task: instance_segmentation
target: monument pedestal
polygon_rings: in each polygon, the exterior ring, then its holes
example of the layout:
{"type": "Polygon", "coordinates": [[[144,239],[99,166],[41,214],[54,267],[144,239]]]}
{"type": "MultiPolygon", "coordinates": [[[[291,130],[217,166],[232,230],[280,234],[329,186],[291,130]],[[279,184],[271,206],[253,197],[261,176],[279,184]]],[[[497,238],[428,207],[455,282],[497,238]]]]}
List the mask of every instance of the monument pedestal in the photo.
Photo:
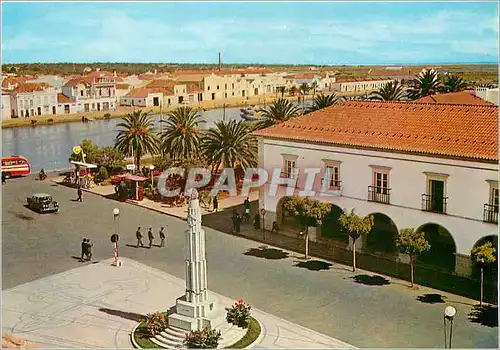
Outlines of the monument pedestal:
{"type": "Polygon", "coordinates": [[[200,329],[207,327],[214,328],[224,322],[225,322],[225,310],[221,310],[217,305],[217,301],[213,298],[203,301],[194,303],[186,300],[186,296],[182,296],[176,300],[176,304],[174,313],[168,316],[168,323],[173,327],[179,328],[188,331],[200,329]]]}

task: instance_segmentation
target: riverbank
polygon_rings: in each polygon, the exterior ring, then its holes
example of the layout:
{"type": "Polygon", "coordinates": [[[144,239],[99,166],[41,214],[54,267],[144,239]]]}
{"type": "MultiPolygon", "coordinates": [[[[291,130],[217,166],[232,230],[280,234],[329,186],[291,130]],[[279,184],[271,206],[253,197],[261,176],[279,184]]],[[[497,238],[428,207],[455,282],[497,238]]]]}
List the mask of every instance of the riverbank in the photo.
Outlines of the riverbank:
{"type": "MultiPolygon", "coordinates": [[[[82,113],[59,115],[54,115],[38,116],[31,118],[19,118],[2,120],[2,129],[21,127],[59,124],[61,123],[82,122],[82,117],[85,117],[91,121],[98,120],[120,118],[129,113],[135,110],[151,111],[154,113],[160,113],[160,107],[133,107],[119,106],[115,111],[105,111],[82,113]]],[[[259,105],[272,103],[276,100],[276,96],[263,95],[249,97],[248,99],[236,98],[230,98],[223,100],[204,101],[190,104],[189,106],[206,110],[223,108],[225,104],[226,108],[247,106],[252,105],[259,105]]],[[[171,110],[174,110],[176,107],[164,108],[162,112],[166,113],[171,110]]],[[[290,97],[284,97],[293,101],[298,97],[290,97]]],[[[311,100],[313,95],[308,95],[305,100],[311,100]]]]}

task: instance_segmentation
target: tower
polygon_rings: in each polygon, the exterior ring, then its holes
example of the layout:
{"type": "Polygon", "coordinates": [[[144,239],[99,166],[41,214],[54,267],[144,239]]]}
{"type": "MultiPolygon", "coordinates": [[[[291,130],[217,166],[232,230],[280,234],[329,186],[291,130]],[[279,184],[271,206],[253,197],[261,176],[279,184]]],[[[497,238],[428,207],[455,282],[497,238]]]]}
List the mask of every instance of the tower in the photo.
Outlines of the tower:
{"type": "Polygon", "coordinates": [[[187,220],[188,228],[185,232],[185,245],[186,291],[184,295],[176,300],[175,312],[168,317],[169,326],[180,328],[186,330],[193,330],[208,327],[212,328],[220,323],[224,320],[224,313],[217,309],[215,299],[210,297],[207,290],[207,267],[205,249],[205,232],[201,226],[201,208],[199,202],[197,189],[192,189],[189,203],[187,220]]]}
{"type": "Polygon", "coordinates": [[[221,65],[222,67],[221,58],[221,54],[219,51],[218,56],[218,70],[221,71],[221,65]]]}

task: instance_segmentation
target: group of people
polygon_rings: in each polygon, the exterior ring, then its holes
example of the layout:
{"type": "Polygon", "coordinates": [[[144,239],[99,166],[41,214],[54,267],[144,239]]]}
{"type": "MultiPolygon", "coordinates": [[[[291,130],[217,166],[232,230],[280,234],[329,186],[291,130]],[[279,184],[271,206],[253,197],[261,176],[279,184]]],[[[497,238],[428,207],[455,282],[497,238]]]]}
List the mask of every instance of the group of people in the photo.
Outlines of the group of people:
{"type": "Polygon", "coordinates": [[[233,228],[233,232],[239,233],[241,228],[241,222],[248,223],[250,222],[251,212],[251,206],[248,196],[243,203],[244,207],[244,211],[243,215],[239,215],[241,214],[235,209],[234,208],[232,216],[233,228]]]}
{"type": "MultiPolygon", "coordinates": [[[[137,243],[136,248],[139,248],[139,246],[144,247],[144,245],[142,240],[143,236],[141,232],[141,227],[139,226],[136,232],[137,243]]],[[[165,247],[165,242],[166,236],[164,227],[161,227],[159,231],[160,244],[159,247],[165,247]]],[[[147,233],[149,241],[149,248],[151,248],[153,244],[154,238],[153,230],[152,227],[149,227],[148,233],[147,233]]]]}
{"type": "Polygon", "coordinates": [[[90,239],[84,238],[81,244],[81,261],[86,261],[84,260],[91,261],[92,257],[93,242],[90,239]]]}

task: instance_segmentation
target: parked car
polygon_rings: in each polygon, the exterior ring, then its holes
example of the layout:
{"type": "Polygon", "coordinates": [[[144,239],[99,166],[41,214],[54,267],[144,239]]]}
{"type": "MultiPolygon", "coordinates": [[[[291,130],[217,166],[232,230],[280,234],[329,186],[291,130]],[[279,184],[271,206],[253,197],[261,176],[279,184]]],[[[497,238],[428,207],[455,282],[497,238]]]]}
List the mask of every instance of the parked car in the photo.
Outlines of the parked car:
{"type": "Polygon", "coordinates": [[[53,200],[52,196],[48,194],[42,193],[36,193],[31,197],[27,197],[27,202],[29,208],[36,211],[40,213],[53,212],[58,212],[59,206],[57,202],[53,200]]]}

